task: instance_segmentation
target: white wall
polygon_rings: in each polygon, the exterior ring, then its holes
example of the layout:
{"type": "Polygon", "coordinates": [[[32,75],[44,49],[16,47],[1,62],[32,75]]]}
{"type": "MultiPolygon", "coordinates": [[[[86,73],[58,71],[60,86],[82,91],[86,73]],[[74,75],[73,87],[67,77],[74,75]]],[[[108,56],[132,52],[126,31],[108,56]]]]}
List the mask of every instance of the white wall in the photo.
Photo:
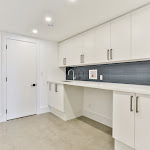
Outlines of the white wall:
{"type": "Polygon", "coordinates": [[[112,91],[104,90],[89,88],[84,88],[84,108],[83,115],[96,121],[106,125],[112,127],[112,120],[113,104],[113,93],[112,91]]]}
{"type": "Polygon", "coordinates": [[[39,113],[47,112],[49,110],[48,105],[48,86],[47,81],[50,80],[50,81],[63,80],[65,79],[65,69],[63,70],[60,69],[58,65],[58,43],[47,41],[40,41],[40,96],[40,111],[39,113]]]}
{"type": "Polygon", "coordinates": [[[35,39],[28,37],[13,34],[5,33],[0,33],[1,36],[2,34],[2,40],[0,40],[0,71],[2,70],[0,77],[0,122],[6,121],[6,106],[7,102],[6,91],[6,75],[7,77],[6,68],[6,46],[7,38],[19,40],[32,42],[36,43],[38,48],[37,51],[37,114],[44,113],[49,111],[48,103],[47,82],[48,79],[53,80],[64,80],[65,78],[65,70],[63,70],[59,69],[58,64],[58,43],[49,41],[44,41],[35,39]],[[1,77],[2,74],[2,79],[1,77]],[[2,93],[1,91],[2,88],[2,93]]]}
{"type": "Polygon", "coordinates": [[[1,51],[2,47],[1,42],[1,33],[0,35],[0,121],[1,123],[2,113],[2,108],[1,110],[2,106],[1,93],[1,80],[2,80],[1,78],[2,76],[1,77],[2,73],[1,60],[2,60],[1,57],[2,57],[1,53],[2,49],[1,51]]]}

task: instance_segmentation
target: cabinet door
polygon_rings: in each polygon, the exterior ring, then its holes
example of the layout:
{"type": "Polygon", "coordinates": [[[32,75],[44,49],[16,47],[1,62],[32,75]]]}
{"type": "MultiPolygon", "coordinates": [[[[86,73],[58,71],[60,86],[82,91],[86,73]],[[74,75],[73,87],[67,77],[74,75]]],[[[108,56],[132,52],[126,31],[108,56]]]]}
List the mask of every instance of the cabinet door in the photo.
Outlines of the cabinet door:
{"type": "Polygon", "coordinates": [[[95,29],[94,29],[92,30],[91,30],[85,33],[84,36],[84,44],[83,55],[84,53],[83,60],[84,58],[83,62],[87,64],[90,63],[94,63],[95,61],[94,55],[95,51],[95,29]]]}
{"type": "Polygon", "coordinates": [[[84,39],[83,41],[84,35],[82,34],[79,35],[74,38],[74,64],[77,65],[83,64],[85,62],[81,59],[83,59],[83,45],[84,39]]]}
{"type": "Polygon", "coordinates": [[[55,84],[55,104],[54,108],[62,112],[64,112],[64,89],[63,85],[59,84],[55,84]]]}
{"type": "Polygon", "coordinates": [[[93,51],[94,53],[94,58],[96,63],[99,63],[108,62],[110,58],[109,59],[108,51],[110,48],[110,23],[107,23],[101,26],[97,27],[95,33],[96,31],[95,40],[95,51],[93,51]]]}
{"type": "Polygon", "coordinates": [[[142,95],[137,95],[137,102],[138,112],[136,112],[135,117],[135,146],[136,150],[149,150],[150,148],[150,96],[142,95]]]}
{"type": "Polygon", "coordinates": [[[134,97],[132,98],[131,96],[135,95],[131,93],[118,92],[114,92],[113,95],[113,137],[117,140],[133,148],[134,148],[134,111],[135,110],[131,111],[131,106],[134,107],[134,97]],[[131,102],[132,100],[132,104],[131,102]]]}
{"type": "Polygon", "coordinates": [[[150,5],[147,6],[142,8],[132,13],[132,52],[132,59],[150,59],[150,5]]]}
{"type": "Polygon", "coordinates": [[[54,94],[55,85],[53,83],[49,83],[48,90],[48,104],[49,106],[54,108],[55,106],[55,92],[54,94]]]}
{"type": "Polygon", "coordinates": [[[65,66],[70,66],[74,64],[74,41],[71,37],[71,39],[65,41],[59,44],[59,65],[60,67],[65,66]]]}
{"type": "Polygon", "coordinates": [[[72,37],[71,39],[70,39],[66,41],[65,42],[64,56],[65,55],[64,57],[66,58],[66,66],[70,66],[74,65],[74,41],[72,37]]]}
{"type": "Polygon", "coordinates": [[[59,66],[61,67],[65,66],[65,63],[66,59],[65,61],[66,53],[65,55],[66,49],[65,51],[66,46],[66,42],[63,42],[59,44],[59,66]]]}
{"type": "Polygon", "coordinates": [[[110,57],[112,57],[112,61],[117,61],[130,60],[131,58],[131,16],[129,13],[128,15],[121,17],[111,22],[111,52],[110,57]]]}

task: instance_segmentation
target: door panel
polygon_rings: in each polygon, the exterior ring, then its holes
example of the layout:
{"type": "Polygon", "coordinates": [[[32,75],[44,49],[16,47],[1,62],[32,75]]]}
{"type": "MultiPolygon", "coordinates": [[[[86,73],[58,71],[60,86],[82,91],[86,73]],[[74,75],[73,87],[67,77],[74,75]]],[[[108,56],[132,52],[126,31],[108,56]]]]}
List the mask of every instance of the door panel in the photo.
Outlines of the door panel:
{"type": "Polygon", "coordinates": [[[64,53],[65,46],[65,42],[63,42],[59,44],[59,65],[60,67],[65,66],[64,63],[65,54],[64,53]]]}
{"type": "Polygon", "coordinates": [[[70,39],[66,41],[65,40],[66,44],[64,51],[65,56],[66,60],[66,65],[69,66],[74,65],[74,41],[73,38],[70,39]]]}
{"type": "Polygon", "coordinates": [[[32,84],[36,84],[36,51],[37,47],[36,44],[27,42],[19,41],[15,40],[7,39],[7,47],[8,45],[7,54],[7,79],[8,77],[7,86],[7,120],[26,116],[36,114],[36,87],[31,86],[32,84]]]}
{"type": "Polygon", "coordinates": [[[64,96],[63,92],[64,94],[64,89],[63,85],[58,84],[57,87],[57,92],[55,92],[56,97],[55,98],[55,108],[60,111],[63,112],[64,112],[64,96]]]}
{"type": "Polygon", "coordinates": [[[82,59],[81,55],[83,55],[83,44],[84,38],[83,40],[84,36],[83,35],[85,34],[83,34],[76,36],[74,39],[74,65],[78,65],[83,63],[84,62],[80,59],[82,59]]]}
{"type": "Polygon", "coordinates": [[[53,83],[49,83],[49,106],[54,107],[55,107],[55,97],[56,99],[55,92],[55,84],[53,83]]]}
{"type": "Polygon", "coordinates": [[[130,110],[131,104],[131,96],[133,96],[135,95],[131,93],[118,92],[114,92],[113,95],[113,137],[117,140],[133,148],[134,148],[134,96],[133,98],[133,111],[130,110]]]}
{"type": "Polygon", "coordinates": [[[101,63],[110,61],[108,60],[108,56],[107,53],[110,48],[110,23],[107,23],[103,25],[96,28],[95,44],[94,58],[96,63],[101,63]]]}
{"type": "Polygon", "coordinates": [[[150,14],[150,5],[147,6],[136,11],[132,13],[132,59],[143,59],[150,58],[150,27],[150,18],[149,20],[150,14]]]}
{"type": "Polygon", "coordinates": [[[131,16],[129,13],[128,15],[121,17],[111,22],[111,41],[112,57],[112,61],[117,61],[130,60],[131,58],[131,16]]]}
{"type": "Polygon", "coordinates": [[[150,126],[150,96],[142,95],[137,95],[138,98],[139,96],[138,103],[138,111],[140,112],[136,113],[135,118],[135,146],[136,150],[149,150],[150,148],[150,128],[149,130],[150,126]]]}
{"type": "Polygon", "coordinates": [[[95,60],[94,56],[95,50],[95,29],[88,31],[84,34],[84,43],[83,41],[84,47],[83,51],[84,57],[84,63],[87,63],[85,64],[90,63],[94,63],[95,61],[93,60],[95,60]]]}

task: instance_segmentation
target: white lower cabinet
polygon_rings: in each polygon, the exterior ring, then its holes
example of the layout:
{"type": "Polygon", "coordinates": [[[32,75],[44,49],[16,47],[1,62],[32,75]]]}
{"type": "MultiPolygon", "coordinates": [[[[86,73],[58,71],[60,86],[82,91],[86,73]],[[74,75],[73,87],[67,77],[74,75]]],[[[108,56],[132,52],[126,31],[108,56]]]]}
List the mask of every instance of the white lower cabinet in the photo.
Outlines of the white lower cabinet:
{"type": "Polygon", "coordinates": [[[114,92],[113,97],[113,137],[117,140],[122,141],[120,142],[124,143],[129,146],[134,148],[134,113],[135,112],[131,111],[130,105],[133,94],[128,93],[114,92]]]}
{"type": "Polygon", "coordinates": [[[48,103],[50,107],[54,108],[59,111],[64,112],[64,89],[63,85],[59,84],[51,83],[49,83],[49,94],[48,92],[49,97],[49,101],[48,103]]]}
{"type": "Polygon", "coordinates": [[[59,83],[49,82],[49,86],[48,93],[49,97],[48,104],[49,104],[51,113],[52,113],[58,117],[64,120],[65,121],[80,117],[81,116],[83,115],[83,100],[84,88],[80,87],[72,86],[66,86],[63,84],[59,83]]]}
{"type": "Polygon", "coordinates": [[[136,102],[137,106],[137,112],[135,114],[135,149],[138,150],[150,150],[150,96],[145,95],[141,95],[137,94],[136,97],[137,95],[137,101],[136,99],[137,103],[136,102]]]}
{"type": "Polygon", "coordinates": [[[116,140],[121,142],[137,150],[146,150],[150,149],[150,141],[149,143],[150,135],[150,129],[149,131],[150,123],[150,108],[149,110],[150,104],[150,96],[146,95],[141,95],[133,93],[118,92],[114,92],[113,97],[113,136],[115,139],[116,140]]]}

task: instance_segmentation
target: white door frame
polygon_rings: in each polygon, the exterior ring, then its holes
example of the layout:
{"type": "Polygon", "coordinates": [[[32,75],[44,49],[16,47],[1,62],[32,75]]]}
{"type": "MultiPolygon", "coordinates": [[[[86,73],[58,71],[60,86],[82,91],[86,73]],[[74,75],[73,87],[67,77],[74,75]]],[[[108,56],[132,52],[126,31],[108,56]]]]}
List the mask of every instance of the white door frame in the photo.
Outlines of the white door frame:
{"type": "Polygon", "coordinates": [[[7,85],[6,81],[7,73],[7,54],[6,50],[7,51],[6,47],[7,43],[7,39],[15,40],[37,44],[37,58],[36,69],[37,85],[37,90],[36,107],[36,114],[39,114],[40,112],[40,104],[39,89],[40,91],[39,86],[40,77],[38,73],[40,68],[38,67],[40,66],[39,63],[40,62],[39,59],[40,59],[39,54],[39,41],[35,39],[22,36],[6,33],[2,33],[2,114],[3,114],[1,118],[2,121],[7,121],[6,108],[7,110],[7,85]]]}

